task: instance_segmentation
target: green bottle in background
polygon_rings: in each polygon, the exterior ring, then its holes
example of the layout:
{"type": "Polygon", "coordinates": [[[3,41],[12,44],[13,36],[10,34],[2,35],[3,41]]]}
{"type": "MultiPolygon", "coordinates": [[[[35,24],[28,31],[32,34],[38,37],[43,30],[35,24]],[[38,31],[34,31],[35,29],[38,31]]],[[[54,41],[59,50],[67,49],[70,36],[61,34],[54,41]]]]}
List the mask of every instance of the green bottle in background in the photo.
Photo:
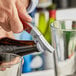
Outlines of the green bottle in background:
{"type": "Polygon", "coordinates": [[[40,11],[39,14],[39,15],[38,28],[39,30],[42,34],[43,36],[45,34],[47,26],[46,20],[45,13],[44,11],[40,11]]]}
{"type": "Polygon", "coordinates": [[[51,44],[51,31],[50,24],[55,21],[56,17],[56,5],[52,5],[47,8],[49,12],[49,21],[47,22],[47,26],[46,31],[44,36],[47,41],[51,44]]]}

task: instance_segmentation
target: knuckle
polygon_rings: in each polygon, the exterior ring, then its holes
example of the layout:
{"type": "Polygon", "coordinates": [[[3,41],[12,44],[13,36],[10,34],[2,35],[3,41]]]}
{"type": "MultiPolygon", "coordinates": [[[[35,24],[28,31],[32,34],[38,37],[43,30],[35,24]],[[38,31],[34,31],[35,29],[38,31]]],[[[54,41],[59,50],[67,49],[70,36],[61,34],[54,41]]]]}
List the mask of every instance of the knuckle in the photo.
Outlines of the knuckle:
{"type": "Polygon", "coordinates": [[[2,12],[0,12],[0,22],[3,22],[1,23],[5,22],[5,14],[2,12]]]}
{"type": "Polygon", "coordinates": [[[9,17],[10,16],[12,15],[12,9],[10,9],[6,10],[6,11],[9,17]]]}
{"type": "Polygon", "coordinates": [[[23,29],[16,29],[11,31],[15,32],[13,33],[19,33],[23,31],[23,29]]]}
{"type": "Polygon", "coordinates": [[[0,5],[0,11],[4,11],[0,13],[2,13],[5,12],[9,14],[10,16],[12,9],[12,5],[7,3],[8,4],[4,4],[4,3],[0,5]]]}

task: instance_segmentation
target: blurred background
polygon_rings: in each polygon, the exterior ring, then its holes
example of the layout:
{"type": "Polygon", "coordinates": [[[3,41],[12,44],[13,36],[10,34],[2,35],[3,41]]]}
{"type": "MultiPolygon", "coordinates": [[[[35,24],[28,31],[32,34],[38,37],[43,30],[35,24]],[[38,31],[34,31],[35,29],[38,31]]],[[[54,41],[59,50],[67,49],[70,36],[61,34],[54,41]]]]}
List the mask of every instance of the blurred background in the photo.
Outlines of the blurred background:
{"type": "MultiPolygon", "coordinates": [[[[30,15],[33,19],[32,24],[34,25],[32,26],[37,26],[37,27],[42,34],[49,43],[51,46],[51,34],[49,25],[54,21],[57,19],[57,14],[58,10],[64,10],[68,9],[67,10],[69,9],[76,8],[76,0],[39,0],[39,4],[38,5],[32,13],[30,13],[30,15]]],[[[31,72],[45,70],[52,69],[54,68],[53,57],[51,53],[50,55],[50,53],[46,51],[47,52],[37,54],[33,54],[22,57],[24,58],[24,62],[22,70],[22,73],[26,73],[31,72]]],[[[23,33],[15,34],[16,39],[21,40],[32,40],[32,36],[25,31],[21,32],[23,33]]],[[[61,15],[63,15],[62,13],[61,15]]]]}

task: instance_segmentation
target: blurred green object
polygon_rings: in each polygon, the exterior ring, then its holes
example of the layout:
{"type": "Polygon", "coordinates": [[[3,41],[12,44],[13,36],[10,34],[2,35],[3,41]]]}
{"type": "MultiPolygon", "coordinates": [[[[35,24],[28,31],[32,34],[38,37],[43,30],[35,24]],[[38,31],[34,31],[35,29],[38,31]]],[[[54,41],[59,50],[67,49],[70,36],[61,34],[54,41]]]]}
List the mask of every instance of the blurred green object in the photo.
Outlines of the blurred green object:
{"type": "Polygon", "coordinates": [[[49,23],[47,25],[47,29],[44,36],[46,40],[50,43],[51,43],[51,33],[49,23]]]}
{"type": "Polygon", "coordinates": [[[44,36],[47,41],[51,44],[51,33],[50,24],[54,22],[56,18],[56,5],[52,4],[54,5],[52,5],[47,8],[49,12],[49,21],[47,23],[47,29],[44,36]]]}
{"type": "Polygon", "coordinates": [[[43,12],[39,12],[39,21],[38,28],[40,32],[44,35],[46,31],[47,25],[45,15],[46,14],[42,11],[43,12]]]}
{"type": "Polygon", "coordinates": [[[39,30],[48,42],[51,44],[51,30],[50,32],[51,28],[50,30],[50,24],[55,21],[56,17],[56,5],[54,4],[52,5],[45,9],[47,9],[49,13],[49,18],[48,22],[46,21],[45,12],[44,10],[43,12],[43,10],[39,12],[39,21],[38,28],[39,30]]]}

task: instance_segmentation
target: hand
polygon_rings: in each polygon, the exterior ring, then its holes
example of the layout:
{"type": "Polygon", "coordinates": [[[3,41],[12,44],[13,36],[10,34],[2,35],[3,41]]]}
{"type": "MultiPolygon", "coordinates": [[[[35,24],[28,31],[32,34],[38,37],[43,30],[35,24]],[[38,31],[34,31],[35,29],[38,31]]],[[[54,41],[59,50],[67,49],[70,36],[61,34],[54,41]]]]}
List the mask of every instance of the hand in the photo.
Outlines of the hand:
{"type": "Polygon", "coordinates": [[[28,15],[27,10],[26,10],[29,4],[29,1],[31,0],[0,0],[0,25],[4,30],[9,31],[13,31],[15,33],[21,32],[23,30],[23,26],[19,18],[20,16],[24,21],[28,22],[27,21],[29,22],[32,21],[32,18],[28,15]]]}

